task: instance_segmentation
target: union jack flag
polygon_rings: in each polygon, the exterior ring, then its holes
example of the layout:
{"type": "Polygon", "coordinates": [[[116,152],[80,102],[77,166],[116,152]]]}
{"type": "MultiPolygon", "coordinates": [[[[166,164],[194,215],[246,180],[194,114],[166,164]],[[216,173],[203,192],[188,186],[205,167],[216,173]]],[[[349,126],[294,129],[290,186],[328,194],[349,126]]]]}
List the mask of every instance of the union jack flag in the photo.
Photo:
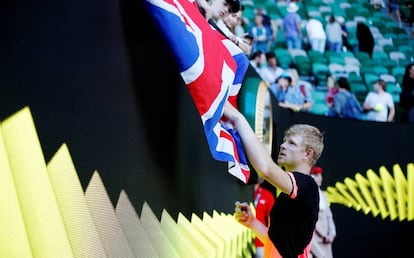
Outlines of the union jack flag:
{"type": "Polygon", "coordinates": [[[240,88],[243,77],[249,62],[242,59],[240,51],[232,50],[230,43],[216,32],[201,14],[194,2],[187,0],[145,0],[146,7],[169,46],[180,73],[193,99],[201,118],[211,154],[216,160],[228,162],[228,172],[247,184],[250,175],[250,171],[240,139],[236,131],[222,120],[223,108],[227,100],[237,107],[237,94],[240,88]],[[242,63],[238,68],[238,62],[242,63]]]}

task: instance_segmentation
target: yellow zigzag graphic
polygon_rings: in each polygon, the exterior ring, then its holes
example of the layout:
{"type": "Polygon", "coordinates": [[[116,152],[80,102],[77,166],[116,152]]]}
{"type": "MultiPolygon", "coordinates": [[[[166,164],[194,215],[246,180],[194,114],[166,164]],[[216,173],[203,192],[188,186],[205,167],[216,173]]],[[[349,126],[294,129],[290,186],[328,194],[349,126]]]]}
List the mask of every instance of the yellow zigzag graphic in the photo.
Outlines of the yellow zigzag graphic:
{"type": "Polygon", "coordinates": [[[66,143],[62,145],[50,161],[46,163],[29,108],[25,107],[14,115],[0,123],[0,202],[2,206],[0,210],[0,257],[15,258],[41,257],[45,258],[68,257],[121,257],[125,258],[190,257],[226,258],[251,257],[254,252],[254,237],[251,231],[239,224],[231,214],[224,214],[214,210],[212,216],[205,212],[202,219],[193,214],[190,221],[180,213],[176,221],[164,210],[160,222],[146,202],[142,205],[141,215],[137,213],[124,190],[121,191],[116,207],[113,206],[98,172],[94,173],[84,193],[66,143]]]}
{"type": "Polygon", "coordinates": [[[348,207],[356,209],[358,211],[362,210],[366,214],[371,213],[374,217],[381,215],[382,220],[388,218],[391,220],[399,219],[399,221],[407,220],[410,221],[414,219],[414,164],[410,162],[407,166],[407,176],[405,176],[399,164],[394,164],[393,169],[393,174],[391,174],[384,165],[379,168],[379,174],[374,172],[372,169],[367,170],[366,176],[357,173],[353,179],[347,177],[343,182],[337,182],[334,187],[327,187],[326,193],[330,202],[344,205],[348,207]]]}

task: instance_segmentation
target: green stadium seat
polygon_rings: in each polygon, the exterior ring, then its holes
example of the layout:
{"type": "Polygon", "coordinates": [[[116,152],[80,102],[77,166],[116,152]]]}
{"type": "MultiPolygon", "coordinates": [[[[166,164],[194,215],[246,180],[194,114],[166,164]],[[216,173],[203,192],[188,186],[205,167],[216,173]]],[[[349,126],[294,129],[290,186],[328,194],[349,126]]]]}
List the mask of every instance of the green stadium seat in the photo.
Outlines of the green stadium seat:
{"type": "MultiPolygon", "coordinates": [[[[353,72],[349,72],[351,73],[348,73],[348,79],[349,83],[364,83],[364,81],[361,75],[357,73],[353,72]]],[[[366,89],[366,86],[365,87],[366,89]]]]}
{"type": "Polygon", "coordinates": [[[382,51],[374,51],[372,55],[372,59],[376,62],[379,63],[383,60],[388,60],[389,58],[388,54],[382,51]]]}
{"type": "Polygon", "coordinates": [[[386,90],[388,92],[392,94],[400,94],[402,90],[401,86],[397,83],[387,83],[386,90]]]}
{"type": "Polygon", "coordinates": [[[312,73],[318,85],[324,85],[326,82],[327,77],[329,73],[329,68],[327,64],[325,63],[312,63],[312,73]]]}
{"type": "Polygon", "coordinates": [[[277,48],[273,50],[277,58],[279,65],[284,69],[285,69],[289,68],[292,62],[291,56],[289,52],[286,48],[277,48]]]}
{"type": "Polygon", "coordinates": [[[329,111],[329,107],[324,103],[316,102],[318,103],[313,103],[312,107],[310,108],[308,112],[319,115],[327,116],[329,111]]]}
{"type": "Polygon", "coordinates": [[[327,92],[326,91],[318,90],[313,90],[312,93],[312,98],[315,104],[316,103],[318,102],[325,103],[326,96],[327,92]]]}
{"type": "Polygon", "coordinates": [[[388,71],[387,67],[381,65],[377,65],[372,67],[372,71],[379,76],[383,74],[387,74],[389,73],[389,69],[388,71]]]}
{"type": "Polygon", "coordinates": [[[376,81],[380,78],[379,75],[371,73],[367,73],[363,75],[363,78],[366,85],[369,91],[374,91],[373,85],[375,81],[376,81]]]}
{"type": "Polygon", "coordinates": [[[300,76],[308,76],[310,75],[312,71],[312,67],[310,59],[306,56],[298,55],[294,57],[293,58],[293,62],[295,65],[297,69],[300,76]]]}
{"type": "Polygon", "coordinates": [[[399,66],[395,66],[397,67],[392,68],[391,73],[394,77],[399,76],[397,75],[402,75],[402,77],[405,73],[405,67],[399,66]]]}
{"type": "Polygon", "coordinates": [[[326,57],[321,52],[312,50],[308,50],[308,56],[310,60],[314,63],[323,63],[327,64],[328,62],[326,57]]]}
{"type": "Polygon", "coordinates": [[[361,63],[362,63],[367,60],[370,60],[371,59],[370,55],[367,52],[359,51],[355,53],[355,55],[361,63]]]}

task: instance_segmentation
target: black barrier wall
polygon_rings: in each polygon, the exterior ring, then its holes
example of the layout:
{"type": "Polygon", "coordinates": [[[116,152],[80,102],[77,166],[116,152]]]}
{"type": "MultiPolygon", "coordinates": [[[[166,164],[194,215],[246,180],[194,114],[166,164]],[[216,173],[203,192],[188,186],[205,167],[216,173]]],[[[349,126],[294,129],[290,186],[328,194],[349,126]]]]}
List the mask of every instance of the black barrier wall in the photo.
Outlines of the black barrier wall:
{"type": "MultiPolygon", "coordinates": [[[[247,200],[252,198],[252,187],[243,185],[227,172],[226,165],[212,159],[205,140],[200,120],[192,101],[175,68],[167,49],[143,10],[140,1],[127,0],[47,1],[5,0],[0,11],[0,120],[6,118],[25,106],[30,106],[46,160],[50,159],[62,143],[67,143],[82,184],[85,189],[94,170],[99,172],[114,205],[122,188],[125,190],[138,212],[145,200],[159,217],[163,208],[175,217],[180,211],[188,218],[192,212],[199,214],[216,210],[231,213],[236,200],[247,200]]],[[[331,119],[304,113],[293,113],[274,106],[275,154],[283,131],[292,123],[309,123],[317,126],[326,134],[326,147],[319,164],[325,168],[324,186],[332,185],[357,172],[363,173],[370,168],[376,171],[384,164],[390,171],[396,162],[405,170],[406,163],[413,162],[414,125],[389,123],[385,124],[331,119]]],[[[333,208],[338,234],[334,247],[335,257],[399,257],[411,251],[409,240],[413,229],[412,222],[384,220],[335,204],[333,208]]]]}

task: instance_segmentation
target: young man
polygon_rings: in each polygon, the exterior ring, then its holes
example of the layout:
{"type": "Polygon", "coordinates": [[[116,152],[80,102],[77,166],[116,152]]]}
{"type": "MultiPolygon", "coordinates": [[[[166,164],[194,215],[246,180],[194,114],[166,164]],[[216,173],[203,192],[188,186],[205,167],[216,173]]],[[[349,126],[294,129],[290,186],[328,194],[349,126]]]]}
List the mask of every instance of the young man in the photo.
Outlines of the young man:
{"type": "Polygon", "coordinates": [[[286,131],[276,164],[272,159],[263,143],[259,141],[245,117],[228,102],[224,109],[224,115],[234,126],[241,138],[248,158],[258,175],[279,189],[280,193],[277,198],[271,212],[269,228],[254,217],[248,203],[236,202],[235,218],[238,222],[254,231],[264,244],[264,257],[281,257],[285,258],[298,257],[308,257],[312,238],[319,211],[319,197],[318,186],[310,174],[311,168],[319,158],[324,148],[323,135],[316,127],[304,124],[297,124],[292,126],[286,131]]]}
{"type": "Polygon", "coordinates": [[[369,92],[366,96],[363,104],[363,108],[366,112],[366,119],[371,121],[386,122],[391,122],[394,120],[395,112],[395,107],[392,95],[388,92],[386,90],[387,83],[384,80],[380,79],[375,82],[373,87],[374,91],[369,92]]]}

